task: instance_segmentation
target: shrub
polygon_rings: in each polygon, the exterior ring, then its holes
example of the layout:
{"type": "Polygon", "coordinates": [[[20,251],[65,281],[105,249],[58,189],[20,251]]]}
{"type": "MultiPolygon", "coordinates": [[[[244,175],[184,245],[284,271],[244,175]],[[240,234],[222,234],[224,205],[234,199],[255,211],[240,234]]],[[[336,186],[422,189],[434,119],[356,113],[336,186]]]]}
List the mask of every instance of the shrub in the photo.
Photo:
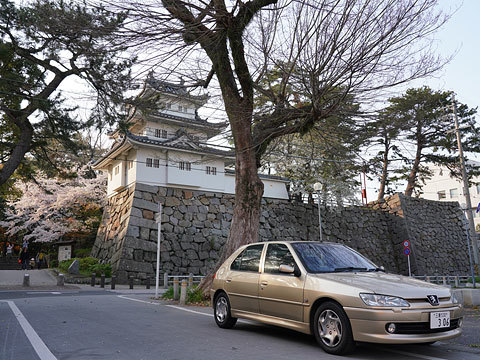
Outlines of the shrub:
{"type": "Polygon", "coordinates": [[[206,299],[203,295],[203,292],[196,286],[193,287],[187,290],[187,296],[186,303],[202,303],[206,301],[206,299]]]}
{"type": "MultiPolygon", "coordinates": [[[[193,287],[188,289],[187,288],[186,304],[196,304],[203,303],[207,300],[203,295],[202,291],[196,286],[193,287]]],[[[173,299],[174,292],[173,291],[173,287],[169,287],[165,293],[162,296],[163,299],[173,299]]],[[[179,292],[181,291],[181,287],[179,285],[179,292]]]]}
{"type": "Polygon", "coordinates": [[[167,292],[163,293],[162,298],[167,299],[173,299],[174,291],[173,292],[173,287],[169,287],[166,291],[167,292]]]}
{"type": "Polygon", "coordinates": [[[112,272],[112,268],[110,264],[99,264],[98,259],[90,257],[83,258],[74,258],[67,260],[62,261],[58,264],[58,268],[65,272],[67,272],[70,266],[74,260],[79,260],[79,272],[83,275],[91,275],[91,273],[95,273],[99,277],[103,272],[106,277],[111,277],[112,272]]]}
{"type": "Polygon", "coordinates": [[[96,276],[101,276],[101,274],[105,274],[106,277],[111,277],[112,269],[110,264],[96,264],[90,266],[89,270],[91,273],[95,272],[96,276]]]}
{"type": "Polygon", "coordinates": [[[80,271],[90,271],[90,268],[94,265],[98,264],[98,259],[91,257],[87,257],[83,258],[74,258],[78,260],[79,260],[79,265],[80,271]]]}
{"type": "Polygon", "coordinates": [[[77,258],[84,258],[89,257],[90,254],[92,249],[91,248],[88,248],[84,249],[79,249],[75,250],[75,254],[77,258]]]}
{"type": "Polygon", "coordinates": [[[61,261],[58,265],[59,269],[60,269],[65,272],[67,272],[70,266],[75,259],[73,258],[71,259],[61,261]]]}

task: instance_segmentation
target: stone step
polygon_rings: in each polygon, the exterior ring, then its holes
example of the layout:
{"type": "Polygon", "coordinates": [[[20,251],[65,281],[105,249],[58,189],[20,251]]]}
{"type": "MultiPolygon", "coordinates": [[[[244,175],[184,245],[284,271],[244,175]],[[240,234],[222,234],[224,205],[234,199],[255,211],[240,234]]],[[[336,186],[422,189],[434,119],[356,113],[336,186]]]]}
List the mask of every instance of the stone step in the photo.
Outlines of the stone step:
{"type": "Polygon", "coordinates": [[[17,270],[21,269],[21,264],[18,263],[18,257],[15,256],[15,257],[8,258],[4,257],[0,257],[0,270],[17,270]]]}
{"type": "Polygon", "coordinates": [[[17,263],[0,263],[0,270],[20,270],[22,265],[17,262],[17,263]]]}

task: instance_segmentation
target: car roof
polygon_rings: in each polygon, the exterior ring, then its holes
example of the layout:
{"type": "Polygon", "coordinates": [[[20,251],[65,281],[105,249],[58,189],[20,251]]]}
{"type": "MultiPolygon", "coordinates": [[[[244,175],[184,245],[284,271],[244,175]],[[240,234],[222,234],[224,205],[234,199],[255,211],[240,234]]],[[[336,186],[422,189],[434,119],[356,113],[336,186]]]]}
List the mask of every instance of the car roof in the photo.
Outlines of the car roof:
{"type": "Polygon", "coordinates": [[[331,242],[321,241],[323,242],[317,241],[300,241],[298,240],[294,241],[274,240],[266,240],[268,241],[264,241],[246,244],[240,247],[244,247],[252,245],[260,245],[268,243],[275,243],[286,244],[305,243],[311,243],[326,244],[341,245],[345,245],[341,243],[331,242]]]}

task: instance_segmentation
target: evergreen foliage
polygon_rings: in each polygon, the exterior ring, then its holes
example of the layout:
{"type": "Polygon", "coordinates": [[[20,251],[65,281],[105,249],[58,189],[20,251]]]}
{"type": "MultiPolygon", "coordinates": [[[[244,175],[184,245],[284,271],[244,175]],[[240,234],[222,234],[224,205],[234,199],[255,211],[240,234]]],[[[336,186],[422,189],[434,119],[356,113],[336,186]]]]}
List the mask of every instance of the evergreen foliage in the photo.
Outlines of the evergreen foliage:
{"type": "Polygon", "coordinates": [[[5,184],[15,171],[22,177],[33,179],[36,170],[41,169],[46,173],[56,174],[68,171],[70,163],[64,154],[77,154],[86,147],[78,138],[79,131],[94,127],[100,131],[105,127],[122,120],[126,116],[120,111],[124,101],[123,94],[130,86],[130,67],[134,59],[122,59],[124,47],[116,45],[114,38],[126,18],[126,13],[113,14],[101,7],[91,9],[84,3],[56,0],[41,0],[20,4],[7,0],[0,0],[0,140],[0,185],[5,184]],[[59,89],[66,78],[75,78],[90,86],[95,104],[91,116],[84,121],[73,112],[79,107],[70,105],[59,89]]]}
{"type": "MultiPolygon", "coordinates": [[[[452,112],[452,93],[448,91],[435,91],[426,86],[408,89],[402,96],[389,98],[389,105],[380,112],[378,119],[372,125],[373,129],[378,131],[374,141],[384,147],[371,162],[374,168],[381,169],[381,184],[387,187],[392,183],[403,181],[408,183],[404,193],[408,196],[421,193],[422,183],[432,175],[428,165],[436,165],[448,168],[454,176],[460,177],[457,142],[452,112]],[[395,161],[395,167],[390,166],[392,161],[395,161]]],[[[480,140],[478,136],[480,128],[475,121],[475,116],[477,109],[473,109],[464,104],[457,102],[457,113],[464,152],[476,153],[480,152],[480,140]]],[[[468,164],[470,177],[474,176],[479,174],[480,168],[472,163],[468,164]]]]}

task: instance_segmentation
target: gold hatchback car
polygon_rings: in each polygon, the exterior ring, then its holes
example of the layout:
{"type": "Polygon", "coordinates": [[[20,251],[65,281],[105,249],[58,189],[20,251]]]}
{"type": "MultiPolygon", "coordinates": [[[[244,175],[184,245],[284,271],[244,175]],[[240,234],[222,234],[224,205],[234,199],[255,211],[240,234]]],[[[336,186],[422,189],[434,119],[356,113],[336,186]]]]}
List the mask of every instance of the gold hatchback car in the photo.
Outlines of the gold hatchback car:
{"type": "Polygon", "coordinates": [[[212,303],[216,324],[222,328],[233,328],[238,318],[254,320],[295,330],[314,335],[320,346],[327,352],[333,354],[346,354],[353,350],[357,341],[388,344],[427,343],[453,338],[461,334],[463,307],[450,289],[408,277],[385,272],[353,249],[337,243],[305,242],[279,242],[273,241],[247,245],[240,248],[230,256],[215,274],[211,292],[212,303]]]}

